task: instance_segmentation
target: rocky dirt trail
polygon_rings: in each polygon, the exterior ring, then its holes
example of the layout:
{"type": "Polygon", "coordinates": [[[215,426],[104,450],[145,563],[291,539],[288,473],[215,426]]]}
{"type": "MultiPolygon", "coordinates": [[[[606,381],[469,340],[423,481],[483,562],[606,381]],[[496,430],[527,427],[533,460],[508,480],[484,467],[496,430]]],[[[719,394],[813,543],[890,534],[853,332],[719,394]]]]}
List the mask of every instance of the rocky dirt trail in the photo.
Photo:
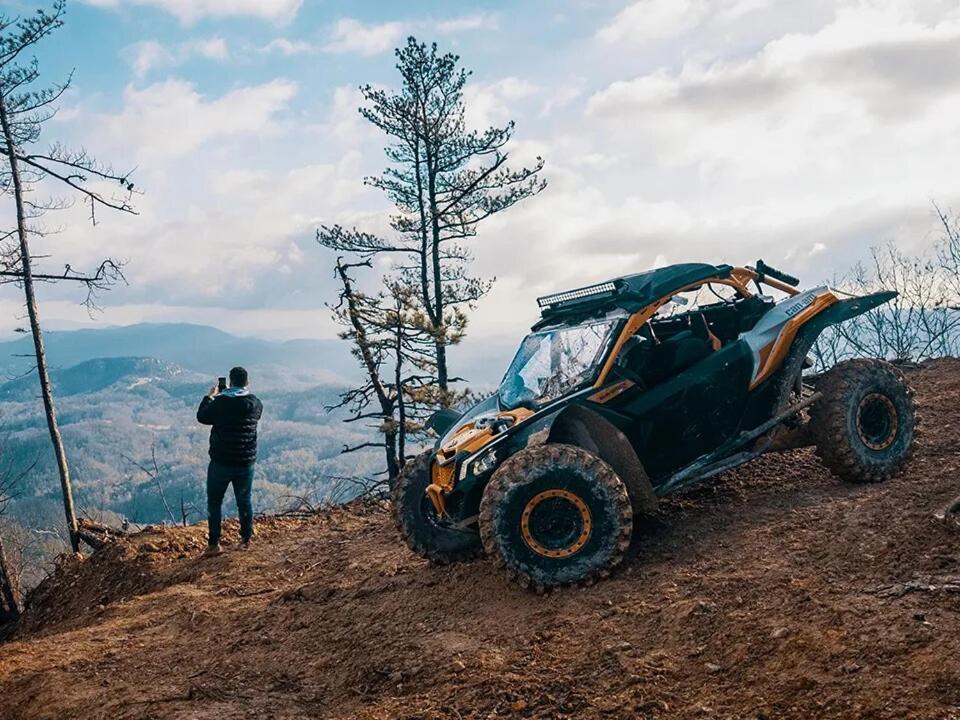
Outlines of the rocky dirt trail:
{"type": "Polygon", "coordinates": [[[960,527],[934,521],[932,513],[960,491],[960,363],[950,359],[911,374],[923,415],[922,446],[902,478],[876,486],[847,486],[830,476],[807,450],[762,459],[703,488],[671,499],[638,533],[634,557],[612,578],[594,586],[537,596],[514,586],[485,561],[437,569],[413,557],[400,543],[381,508],[339,509],[305,520],[266,519],[254,549],[201,561],[202,527],[147,532],[62,569],[38,592],[19,635],[0,647],[0,719],[9,720],[52,718],[520,718],[901,718],[960,719],[960,527]]]}

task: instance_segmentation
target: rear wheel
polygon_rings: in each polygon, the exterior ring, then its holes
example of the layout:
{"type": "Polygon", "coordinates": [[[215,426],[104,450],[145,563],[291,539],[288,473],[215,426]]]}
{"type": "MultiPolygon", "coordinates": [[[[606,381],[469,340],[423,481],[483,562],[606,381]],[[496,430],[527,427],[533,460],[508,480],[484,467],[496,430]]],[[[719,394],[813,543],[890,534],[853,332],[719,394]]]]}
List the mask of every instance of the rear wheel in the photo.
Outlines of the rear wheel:
{"type": "Polygon", "coordinates": [[[540,589],[586,581],[606,575],[622,560],[630,542],[633,524],[633,513],[625,485],[607,463],[581,448],[560,444],[548,444],[521,451],[504,463],[496,472],[484,491],[480,514],[480,530],[485,552],[524,586],[540,589]]]}
{"type": "Polygon", "coordinates": [[[483,553],[480,538],[476,532],[452,527],[440,518],[426,493],[426,489],[430,482],[430,466],[432,453],[428,451],[407,462],[400,474],[392,494],[392,510],[395,523],[401,535],[407,544],[415,553],[436,563],[443,564],[471,559],[483,553]]]}
{"type": "Polygon", "coordinates": [[[859,359],[842,362],[826,373],[816,386],[822,397],[812,405],[810,425],[815,439],[817,455],[829,469],[844,480],[859,483],[878,482],[889,478],[898,471],[912,450],[916,429],[916,416],[912,393],[901,372],[891,364],[880,360],[859,359]]]}

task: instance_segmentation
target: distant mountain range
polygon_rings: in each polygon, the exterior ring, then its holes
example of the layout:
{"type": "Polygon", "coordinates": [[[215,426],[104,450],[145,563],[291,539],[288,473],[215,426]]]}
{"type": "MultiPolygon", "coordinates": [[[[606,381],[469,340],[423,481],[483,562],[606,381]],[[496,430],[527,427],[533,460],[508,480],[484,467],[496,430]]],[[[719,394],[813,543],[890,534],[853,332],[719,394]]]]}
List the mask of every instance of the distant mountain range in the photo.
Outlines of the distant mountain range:
{"type": "MultiPolygon", "coordinates": [[[[123,327],[53,331],[44,334],[49,365],[54,369],[67,369],[98,358],[152,358],[199,374],[207,382],[227,373],[234,365],[242,365],[250,371],[253,386],[290,389],[327,385],[345,385],[358,380],[361,371],[343,340],[296,339],[283,342],[236,336],[209,326],[184,323],[142,323],[123,327]]],[[[472,387],[483,390],[495,387],[508,364],[520,340],[493,342],[468,338],[464,344],[450,348],[449,355],[453,374],[465,378],[472,387]]],[[[0,383],[28,372],[34,365],[32,340],[28,334],[16,339],[0,342],[0,383]]],[[[77,371],[97,372],[95,365],[77,371]]]]}
{"type": "MultiPolygon", "coordinates": [[[[341,340],[294,340],[281,342],[235,336],[209,326],[180,323],[171,324],[143,323],[130,326],[50,332],[44,335],[49,364],[55,368],[69,368],[97,358],[154,358],[212,378],[227,374],[231,366],[242,365],[248,369],[254,382],[274,386],[345,384],[357,376],[359,368],[341,340]]],[[[31,337],[27,336],[0,343],[0,379],[16,377],[33,367],[31,337]]],[[[96,372],[96,367],[92,366],[85,369],[96,372]]]]}
{"type": "MultiPolygon", "coordinates": [[[[62,434],[70,462],[78,507],[85,512],[108,512],[138,523],[174,520],[165,499],[178,509],[186,506],[192,520],[203,516],[208,429],[196,423],[196,407],[204,392],[233,365],[242,364],[250,370],[253,390],[264,402],[254,500],[259,511],[276,511],[306,497],[312,503],[349,496],[357,486],[344,478],[371,477],[383,470],[382,453],[373,447],[344,455],[341,450],[377,440],[376,423],[344,423],[345,412],[334,409],[342,389],[359,378],[360,372],[346,342],[339,340],[301,340],[278,342],[234,336],[211,327],[187,324],[139,324],[134,326],[52,332],[45,335],[62,434]],[[145,475],[137,466],[155,457],[160,467],[159,480],[145,475]]],[[[4,463],[14,468],[33,466],[9,515],[30,527],[53,527],[60,513],[56,466],[51,449],[36,376],[30,336],[0,343],[0,444],[4,463]]],[[[479,340],[451,349],[451,367],[481,393],[496,384],[515,346],[479,340]]]]}
{"type": "MultiPolygon", "coordinates": [[[[117,513],[138,523],[172,520],[160,489],[179,506],[181,498],[198,518],[202,515],[208,429],[196,423],[197,404],[210,385],[210,373],[195,372],[163,358],[122,356],[90,359],[51,371],[63,440],[69,457],[78,507],[84,511],[117,513]],[[155,454],[161,470],[158,482],[139,471],[136,462],[151,461],[155,454]]],[[[318,502],[337,490],[338,477],[372,475],[382,468],[382,456],[371,449],[345,455],[340,450],[377,438],[377,429],[358,423],[343,423],[344,413],[328,409],[337,403],[341,387],[326,382],[307,383],[308,371],[300,374],[277,365],[264,365],[254,372],[262,373],[279,368],[273,387],[259,381],[254,389],[265,405],[261,423],[255,495],[261,511],[289,506],[292,497],[309,497],[318,502]]],[[[48,527],[57,520],[57,475],[35,372],[0,384],[0,452],[4,467],[34,469],[23,479],[13,516],[26,520],[39,512],[43,518],[27,522],[33,527],[48,527]]]]}
{"type": "MultiPolygon", "coordinates": [[[[186,370],[176,364],[148,357],[112,357],[89,360],[65,369],[54,368],[50,373],[56,396],[63,397],[98,392],[116,385],[123,385],[120,389],[129,390],[145,384],[171,380],[181,384],[193,382],[201,386],[206,379],[203,375],[186,370]]],[[[23,401],[39,396],[39,388],[35,375],[31,374],[0,385],[0,401],[23,401]]]]}

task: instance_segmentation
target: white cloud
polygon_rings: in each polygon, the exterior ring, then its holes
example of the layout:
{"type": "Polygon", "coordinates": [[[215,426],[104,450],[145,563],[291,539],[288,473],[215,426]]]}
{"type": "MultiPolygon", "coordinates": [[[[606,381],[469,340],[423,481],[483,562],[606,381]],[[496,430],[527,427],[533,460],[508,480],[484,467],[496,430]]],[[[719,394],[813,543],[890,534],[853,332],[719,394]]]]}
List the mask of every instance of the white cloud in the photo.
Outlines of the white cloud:
{"type": "Polygon", "coordinates": [[[578,80],[562,84],[551,92],[551,93],[544,103],[539,113],[539,117],[546,117],[556,110],[563,108],[569,105],[583,94],[582,81],[578,80]]]}
{"type": "Polygon", "coordinates": [[[253,17],[277,23],[286,23],[294,18],[302,4],[302,0],[82,0],[86,3],[97,7],[115,9],[128,5],[152,6],[170,13],[176,17],[184,24],[192,24],[203,18],[223,18],[241,16],[253,17]]]}
{"type": "Polygon", "coordinates": [[[141,41],[124,49],[123,53],[133,69],[135,77],[143,78],[154,69],[174,67],[194,57],[201,57],[216,61],[225,61],[230,57],[226,41],[221,37],[206,38],[187,41],[168,47],[155,40],[141,41]]]}
{"type": "Polygon", "coordinates": [[[353,18],[345,17],[338,20],[333,26],[330,40],[322,48],[328,53],[352,53],[362,55],[374,55],[391,50],[396,47],[405,35],[420,32],[435,33],[447,35],[468,31],[487,30],[495,29],[498,25],[497,16],[485,13],[480,13],[442,20],[396,21],[366,24],[353,18]]]}
{"type": "Polygon", "coordinates": [[[174,55],[162,44],[155,40],[147,40],[128,47],[125,52],[136,76],[143,77],[156,67],[173,65],[175,61],[174,55]]]}
{"type": "Polygon", "coordinates": [[[394,48],[405,32],[405,24],[398,22],[389,22],[366,25],[352,18],[341,18],[334,26],[332,39],[324,46],[324,50],[333,53],[354,53],[362,55],[374,55],[394,48]]]}
{"type": "Polygon", "coordinates": [[[496,82],[488,84],[472,83],[465,90],[466,121],[469,128],[482,129],[495,125],[502,125],[510,119],[511,108],[515,108],[518,102],[537,94],[540,90],[537,86],[524,79],[514,76],[510,76],[496,82]]]}
{"type": "Polygon", "coordinates": [[[464,31],[487,30],[498,28],[498,20],[496,16],[485,13],[475,14],[439,21],[434,24],[433,29],[440,34],[451,34],[464,31]]]}
{"type": "Polygon", "coordinates": [[[122,141],[123,149],[134,154],[138,163],[159,166],[188,155],[208,141],[217,138],[268,134],[274,126],[277,115],[284,110],[297,91],[297,85],[287,80],[279,79],[262,85],[238,88],[216,99],[206,98],[197,91],[193,84],[180,80],[169,80],[138,89],[128,85],[124,93],[124,108],[120,114],[104,117],[99,125],[108,140],[122,141]]]}
{"type": "Polygon", "coordinates": [[[212,60],[223,61],[228,59],[229,53],[226,41],[222,38],[218,37],[196,40],[184,44],[184,48],[188,53],[197,55],[212,60]]]}
{"type": "MultiPolygon", "coordinates": [[[[136,198],[138,217],[109,213],[98,214],[99,227],[91,228],[82,203],[65,211],[59,218],[67,229],[48,247],[44,237],[37,240],[39,250],[69,247],[69,260],[77,267],[91,267],[106,254],[132,259],[125,270],[130,284],[104,298],[110,304],[100,322],[129,322],[148,318],[171,320],[189,318],[231,328],[222,318],[232,314],[238,327],[248,315],[253,321],[248,332],[267,332],[274,316],[273,333],[295,336],[331,334],[324,303],[330,296],[326,287],[330,282],[312,235],[320,222],[351,219],[365,196],[371,193],[360,181],[366,171],[356,150],[341,150],[343,138],[336,135],[334,158],[310,157],[315,145],[300,134],[292,147],[271,131],[277,110],[284,107],[294,88],[285,81],[245,88],[217,97],[203,97],[188,83],[173,81],[126,92],[126,107],[118,116],[85,116],[88,125],[101,128],[104,135],[90,143],[117,162],[124,160],[121,149],[129,147],[140,165],[134,180],[148,192],[136,198]],[[290,147],[297,149],[296,161],[278,165],[274,159],[295,157],[290,147]],[[257,146],[269,146],[269,153],[257,155],[257,146]]],[[[45,287],[44,307],[55,308],[53,318],[74,319],[80,314],[70,310],[77,294],[66,287],[45,287]]],[[[328,127],[336,129],[348,105],[355,106],[355,97],[344,87],[330,109],[328,127]]]]}
{"type": "Polygon", "coordinates": [[[333,103],[326,121],[319,126],[318,131],[321,136],[332,138],[336,141],[337,147],[354,149],[359,147],[363,140],[370,140],[370,147],[375,147],[377,136],[372,125],[361,116],[357,109],[365,103],[362,93],[354,86],[340,86],[334,90],[333,103]]]}
{"type": "Polygon", "coordinates": [[[906,21],[896,8],[860,5],[841,9],[832,23],[811,34],[794,33],[771,42],[751,57],[702,65],[688,61],[679,71],[660,70],[626,81],[617,81],[588,99],[587,114],[621,139],[620,127],[643,142],[633,147],[642,159],[669,167],[695,167],[703,178],[743,181],[776,178],[796,188],[796,176],[822,177],[842,174],[851,161],[865,166],[900,155],[907,141],[917,143],[926,124],[938,135],[943,129],[944,117],[960,100],[960,79],[945,69],[960,64],[960,21],[932,26],[906,21]]]}
{"type": "Polygon", "coordinates": [[[600,29],[597,33],[598,39],[606,43],[616,43],[626,41],[640,42],[652,40],[667,39],[693,28],[709,13],[710,7],[707,0],[639,0],[630,4],[618,13],[609,24],[600,29]]]}
{"type": "Polygon", "coordinates": [[[316,48],[309,42],[297,40],[292,40],[281,37],[276,38],[260,48],[260,52],[268,54],[273,53],[278,53],[286,57],[302,54],[309,54],[315,52],[316,48]]]}

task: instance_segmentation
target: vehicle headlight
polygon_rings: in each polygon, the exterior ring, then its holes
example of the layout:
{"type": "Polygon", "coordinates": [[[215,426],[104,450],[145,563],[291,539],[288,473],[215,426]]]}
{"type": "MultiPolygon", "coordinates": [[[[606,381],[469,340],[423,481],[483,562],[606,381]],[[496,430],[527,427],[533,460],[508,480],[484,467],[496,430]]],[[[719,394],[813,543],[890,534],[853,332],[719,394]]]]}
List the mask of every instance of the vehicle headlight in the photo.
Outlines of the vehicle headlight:
{"type": "Polygon", "coordinates": [[[491,471],[496,467],[498,460],[496,449],[491,449],[480,455],[470,466],[474,476],[481,476],[491,471]]]}

